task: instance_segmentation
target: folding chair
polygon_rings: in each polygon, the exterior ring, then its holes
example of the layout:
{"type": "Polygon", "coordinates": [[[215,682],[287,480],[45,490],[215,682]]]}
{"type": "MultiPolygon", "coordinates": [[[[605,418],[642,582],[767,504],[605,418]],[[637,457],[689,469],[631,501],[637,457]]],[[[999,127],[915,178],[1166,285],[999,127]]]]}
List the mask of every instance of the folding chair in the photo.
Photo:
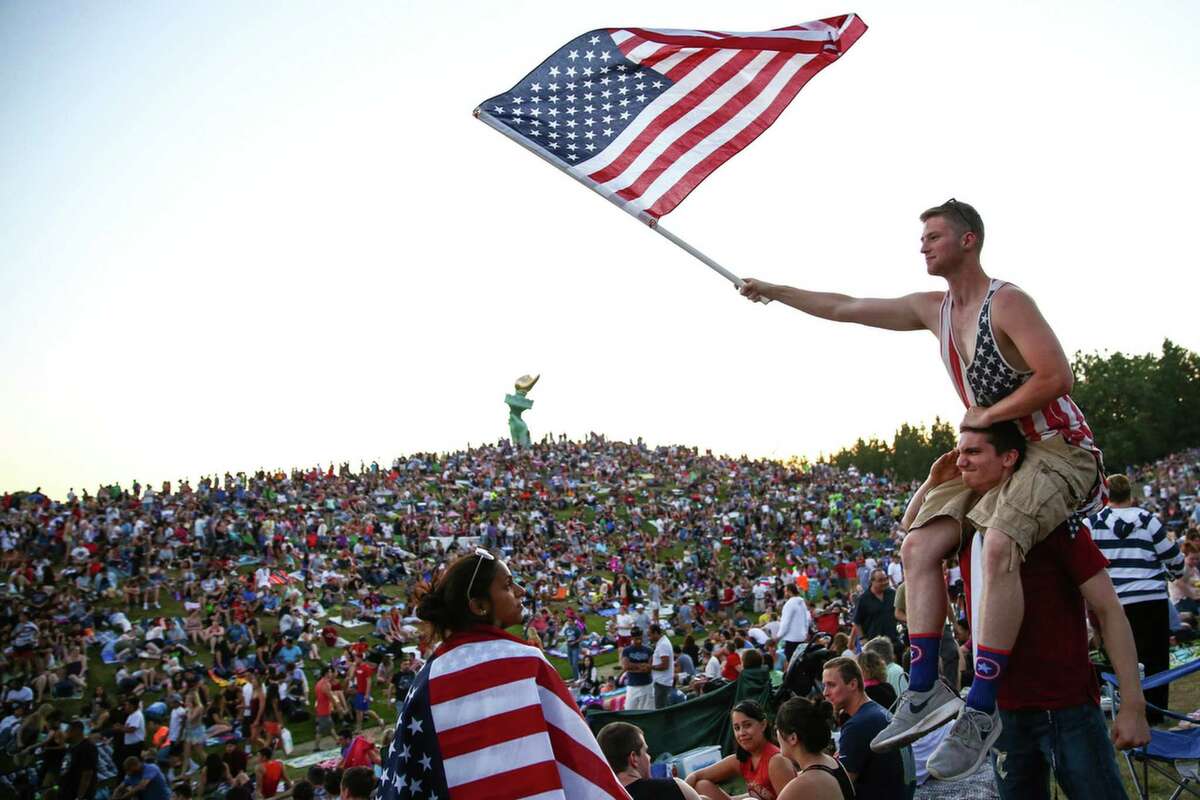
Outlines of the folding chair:
{"type": "MultiPolygon", "coordinates": [[[[1123,752],[1136,791],[1142,800],[1149,800],[1149,773],[1151,769],[1177,786],[1168,800],[1178,800],[1185,792],[1200,799],[1200,775],[1196,762],[1200,760],[1200,726],[1186,731],[1176,732],[1151,729],[1151,737],[1148,745],[1123,752]],[[1140,762],[1142,767],[1140,778],[1134,762],[1140,762]]],[[[1141,681],[1142,690],[1164,686],[1187,675],[1200,671],[1200,658],[1174,669],[1158,673],[1141,681]]],[[[1112,697],[1111,718],[1115,720],[1120,701],[1116,676],[1111,673],[1102,673],[1101,677],[1108,686],[1112,697]]],[[[1147,708],[1159,710],[1166,717],[1198,724],[1196,719],[1147,703],[1147,708]]]]}

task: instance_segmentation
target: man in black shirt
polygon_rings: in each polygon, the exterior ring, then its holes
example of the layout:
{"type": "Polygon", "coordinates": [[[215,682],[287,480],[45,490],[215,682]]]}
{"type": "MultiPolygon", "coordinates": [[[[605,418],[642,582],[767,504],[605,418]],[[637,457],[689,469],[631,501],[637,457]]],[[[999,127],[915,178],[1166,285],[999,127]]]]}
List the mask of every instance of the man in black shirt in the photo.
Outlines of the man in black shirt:
{"type": "Polygon", "coordinates": [[[890,581],[885,571],[881,569],[874,569],[871,575],[869,590],[861,595],[854,613],[854,622],[852,646],[860,641],[864,641],[883,635],[890,640],[898,653],[900,648],[894,611],[895,591],[890,588],[890,581]]]}
{"type": "Polygon", "coordinates": [[[69,754],[69,764],[63,776],[60,786],[60,800],[93,800],[97,783],[98,752],[95,744],[85,737],[82,720],[75,720],[70,723],[67,733],[67,741],[71,748],[69,754]]]}
{"type": "Polygon", "coordinates": [[[597,733],[597,742],[610,766],[633,800],[702,800],[695,789],[679,778],[651,779],[650,774],[651,758],[642,732],[637,726],[624,722],[614,722],[606,725],[597,733]]]}

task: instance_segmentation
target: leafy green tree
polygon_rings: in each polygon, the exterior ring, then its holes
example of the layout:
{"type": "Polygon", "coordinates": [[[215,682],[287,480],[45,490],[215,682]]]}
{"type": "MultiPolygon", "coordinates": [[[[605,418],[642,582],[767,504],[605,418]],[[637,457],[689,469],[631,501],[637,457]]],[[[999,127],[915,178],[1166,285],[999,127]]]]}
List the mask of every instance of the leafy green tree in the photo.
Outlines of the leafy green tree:
{"type": "MultiPolygon", "coordinates": [[[[1165,339],[1160,355],[1090,354],[1077,353],[1072,365],[1076,379],[1071,397],[1081,408],[1104,454],[1106,470],[1112,472],[1147,463],[1181,450],[1200,445],[1200,356],[1165,339]]],[[[852,465],[864,472],[890,475],[899,480],[923,479],[933,459],[957,445],[957,430],[949,423],[936,418],[931,428],[902,423],[890,445],[877,439],[860,440],[827,458],[826,462],[844,469],[852,465]]]]}

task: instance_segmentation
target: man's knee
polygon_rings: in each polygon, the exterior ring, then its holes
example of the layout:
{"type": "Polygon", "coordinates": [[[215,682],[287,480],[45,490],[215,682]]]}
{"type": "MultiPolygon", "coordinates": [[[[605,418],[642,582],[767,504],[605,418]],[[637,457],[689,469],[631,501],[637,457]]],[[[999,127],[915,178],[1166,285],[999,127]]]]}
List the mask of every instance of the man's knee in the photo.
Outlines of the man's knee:
{"type": "Polygon", "coordinates": [[[989,528],[983,537],[982,556],[984,569],[987,574],[1011,573],[1019,575],[1020,554],[1016,542],[1004,532],[995,528],[989,528]]]}
{"type": "Polygon", "coordinates": [[[960,526],[954,519],[947,517],[939,517],[928,524],[908,532],[901,544],[901,559],[905,569],[928,567],[940,564],[941,560],[951,555],[960,537],[960,526]]]}

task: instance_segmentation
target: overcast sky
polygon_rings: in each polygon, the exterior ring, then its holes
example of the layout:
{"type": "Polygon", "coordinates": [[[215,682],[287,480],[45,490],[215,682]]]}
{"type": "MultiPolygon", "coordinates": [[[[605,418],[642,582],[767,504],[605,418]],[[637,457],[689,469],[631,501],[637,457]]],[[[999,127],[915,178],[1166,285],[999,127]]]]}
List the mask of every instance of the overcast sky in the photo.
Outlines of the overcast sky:
{"type": "Polygon", "coordinates": [[[508,435],[503,397],[521,373],[543,373],[525,418],[534,434],[592,432],[764,456],[815,455],[901,424],[962,416],[930,333],[890,333],[824,323],[777,305],[753,306],[702,264],[470,115],[476,104],[509,88],[563,43],[593,28],[628,26],[758,31],[854,11],[871,27],[850,52],[811,81],[773,127],[701,185],[663,224],[740,275],[877,297],[940,287],[919,258],[919,211],[952,196],[976,204],[988,226],[984,269],[1031,292],[1068,350],[1157,351],[1164,337],[1200,350],[1195,250],[1200,4],[1186,0],[1134,4],[860,2],[856,7],[776,2],[443,3],[73,3],[12,0],[0,6],[0,490],[129,484],[207,473],[451,450],[508,435]]]}

